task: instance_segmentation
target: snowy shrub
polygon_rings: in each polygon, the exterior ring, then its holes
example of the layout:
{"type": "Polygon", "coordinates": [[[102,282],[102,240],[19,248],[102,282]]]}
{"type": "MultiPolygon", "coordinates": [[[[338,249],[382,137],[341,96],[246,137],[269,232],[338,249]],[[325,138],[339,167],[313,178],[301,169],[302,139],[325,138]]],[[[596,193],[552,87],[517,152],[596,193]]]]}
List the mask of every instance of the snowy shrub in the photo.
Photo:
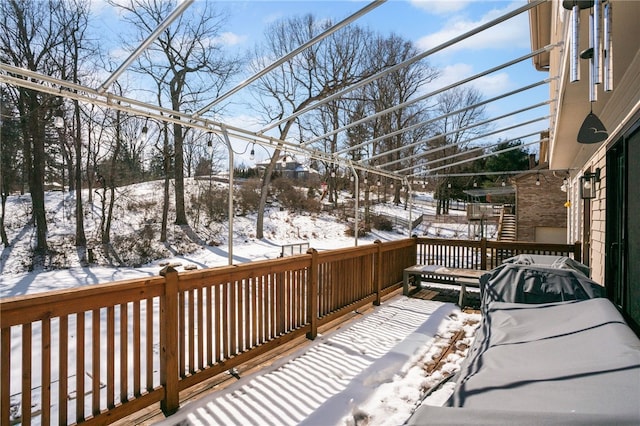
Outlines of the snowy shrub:
{"type": "Polygon", "coordinates": [[[147,223],[143,228],[132,234],[124,235],[115,235],[112,241],[112,248],[117,261],[123,264],[138,267],[153,260],[166,256],[165,250],[163,246],[157,242],[158,239],[153,225],[147,223]]]}
{"type": "Polygon", "coordinates": [[[320,213],[322,209],[322,204],[320,200],[311,197],[307,197],[303,202],[303,203],[302,207],[304,212],[311,213],[320,213]]]}
{"type": "MultiPolygon", "coordinates": [[[[358,237],[363,237],[367,235],[371,230],[370,226],[369,226],[364,223],[360,222],[358,228],[359,228],[358,237]]],[[[346,235],[350,237],[354,237],[355,236],[355,232],[354,228],[355,226],[353,222],[349,222],[347,225],[347,229],[345,231],[345,235],[346,235]]]]}
{"type": "Polygon", "coordinates": [[[191,201],[192,207],[198,211],[204,211],[211,221],[225,221],[228,217],[228,191],[225,189],[214,187],[204,190],[197,195],[193,194],[191,201]]]}
{"type": "Polygon", "coordinates": [[[279,178],[274,181],[273,185],[276,193],[276,197],[282,207],[286,208],[293,211],[300,211],[304,209],[304,204],[306,199],[304,195],[300,190],[293,186],[292,181],[288,179],[279,178]]]}
{"type": "Polygon", "coordinates": [[[157,206],[155,200],[151,199],[135,199],[137,200],[132,200],[127,203],[127,210],[131,212],[140,212],[149,211],[153,209],[157,206]]]}
{"type": "Polygon", "coordinates": [[[373,216],[372,218],[372,222],[373,228],[377,229],[381,231],[392,231],[393,229],[393,222],[386,217],[382,216],[373,216]]]}
{"type": "Polygon", "coordinates": [[[247,214],[249,212],[254,212],[258,209],[261,193],[261,181],[258,179],[250,179],[243,183],[240,187],[237,193],[238,198],[237,201],[237,206],[243,215],[247,214]]]}
{"type": "Polygon", "coordinates": [[[310,186],[307,191],[307,198],[312,199],[316,197],[316,189],[312,186],[310,186]]]}

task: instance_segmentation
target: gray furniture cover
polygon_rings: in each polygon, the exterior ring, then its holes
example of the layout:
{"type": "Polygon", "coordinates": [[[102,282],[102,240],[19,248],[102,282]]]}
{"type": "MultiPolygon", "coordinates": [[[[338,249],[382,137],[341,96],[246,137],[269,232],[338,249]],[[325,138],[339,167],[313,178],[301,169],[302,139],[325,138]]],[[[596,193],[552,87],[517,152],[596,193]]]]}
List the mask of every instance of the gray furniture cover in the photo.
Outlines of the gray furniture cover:
{"type": "Polygon", "coordinates": [[[590,268],[587,266],[575,260],[565,256],[546,255],[526,254],[522,254],[503,260],[502,264],[532,265],[549,267],[555,269],[571,269],[583,273],[585,276],[590,277],[590,268]]]}
{"type": "Polygon", "coordinates": [[[627,325],[616,308],[604,295],[604,289],[580,271],[580,266],[548,257],[541,259],[516,257],[481,277],[482,307],[483,319],[472,346],[458,374],[455,389],[446,407],[421,406],[409,420],[408,424],[640,424],[640,340],[627,325]]]}
{"type": "Polygon", "coordinates": [[[421,407],[411,418],[408,424],[527,424],[640,424],[640,341],[626,324],[611,302],[603,298],[589,300],[530,305],[499,302],[493,302],[461,369],[456,387],[448,405],[455,408],[421,407]]]}
{"type": "Polygon", "coordinates": [[[582,300],[605,296],[605,291],[603,287],[589,278],[583,272],[589,268],[566,257],[521,255],[505,260],[505,262],[480,278],[481,302],[483,311],[492,301],[519,303],[544,303],[574,300],[582,300]]]}

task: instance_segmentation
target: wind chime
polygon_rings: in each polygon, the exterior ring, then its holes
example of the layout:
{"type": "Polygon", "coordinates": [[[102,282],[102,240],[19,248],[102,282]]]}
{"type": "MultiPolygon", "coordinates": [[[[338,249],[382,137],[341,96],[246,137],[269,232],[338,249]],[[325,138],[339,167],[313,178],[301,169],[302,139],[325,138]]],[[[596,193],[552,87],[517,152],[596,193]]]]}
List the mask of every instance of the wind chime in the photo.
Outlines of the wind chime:
{"type": "Polygon", "coordinates": [[[577,137],[578,143],[589,144],[602,142],[608,138],[608,132],[601,121],[593,112],[593,103],[597,101],[597,86],[603,84],[604,91],[609,92],[613,90],[612,24],[612,9],[611,0],[563,0],[563,7],[571,12],[570,83],[580,81],[580,68],[579,59],[589,60],[589,98],[591,109],[580,128],[577,137]],[[579,37],[580,11],[584,9],[590,9],[589,18],[589,47],[581,52],[579,50],[579,37]]]}

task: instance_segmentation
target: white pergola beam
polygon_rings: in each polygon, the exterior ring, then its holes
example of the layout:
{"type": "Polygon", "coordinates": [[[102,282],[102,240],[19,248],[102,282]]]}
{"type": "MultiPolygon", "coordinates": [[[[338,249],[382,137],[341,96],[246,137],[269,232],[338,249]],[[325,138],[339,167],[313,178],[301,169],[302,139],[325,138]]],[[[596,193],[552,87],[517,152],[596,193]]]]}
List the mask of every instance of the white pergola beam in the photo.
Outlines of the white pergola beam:
{"type": "Polygon", "coordinates": [[[104,93],[129,66],[157,39],[160,34],[192,4],[194,0],[183,0],[165,20],[149,35],[109,77],[101,86],[97,89],[99,93],[104,93]]]}
{"type": "Polygon", "coordinates": [[[419,54],[400,63],[385,69],[359,82],[322,99],[322,100],[306,107],[287,117],[272,123],[259,130],[263,133],[316,108],[331,101],[335,100],[356,89],[372,82],[390,73],[408,66],[444,49],[503,22],[546,2],[548,0],[531,0],[530,2],[499,17],[451,39],[433,48],[419,54]]]}
{"type": "Polygon", "coordinates": [[[221,95],[206,106],[193,114],[194,118],[198,117],[210,110],[214,106],[220,103],[270,72],[290,59],[296,56],[303,51],[329,36],[362,16],[386,2],[388,0],[375,0],[366,6],[320,34],[293,50],[247,79],[243,81],[233,88],[221,95]]]}

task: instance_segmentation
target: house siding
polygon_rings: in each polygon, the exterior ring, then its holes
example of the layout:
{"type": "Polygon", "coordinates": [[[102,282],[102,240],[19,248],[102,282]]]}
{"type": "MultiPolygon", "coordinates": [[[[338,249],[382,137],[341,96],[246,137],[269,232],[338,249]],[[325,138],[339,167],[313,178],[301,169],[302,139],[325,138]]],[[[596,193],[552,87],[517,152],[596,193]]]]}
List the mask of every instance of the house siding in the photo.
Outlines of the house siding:
{"type": "Polygon", "coordinates": [[[597,185],[597,190],[596,197],[591,202],[591,222],[590,226],[591,232],[590,241],[590,253],[584,253],[584,256],[589,256],[589,263],[592,269],[591,274],[592,279],[600,283],[604,283],[605,269],[605,241],[606,219],[606,157],[607,147],[604,143],[596,152],[587,163],[583,169],[581,175],[586,171],[593,171],[600,167],[600,181],[597,185]]]}

